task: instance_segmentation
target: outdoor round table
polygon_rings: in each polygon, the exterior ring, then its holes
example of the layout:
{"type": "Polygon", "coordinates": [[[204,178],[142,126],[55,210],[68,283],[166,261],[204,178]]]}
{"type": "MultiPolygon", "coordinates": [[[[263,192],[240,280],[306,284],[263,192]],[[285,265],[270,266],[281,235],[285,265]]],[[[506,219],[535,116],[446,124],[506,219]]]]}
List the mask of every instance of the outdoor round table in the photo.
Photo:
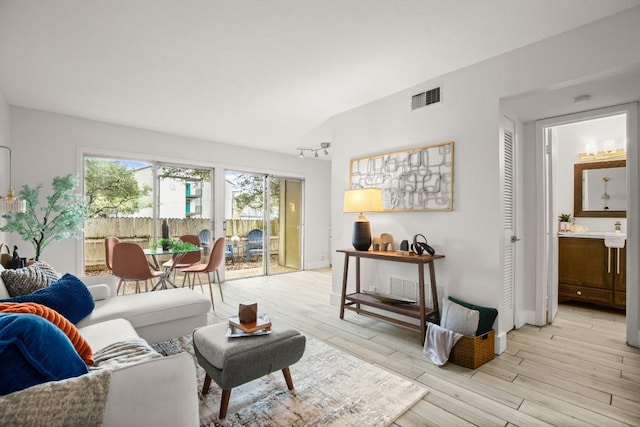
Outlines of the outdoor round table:
{"type": "Polygon", "coordinates": [[[167,289],[168,285],[177,288],[176,284],[172,282],[170,277],[173,270],[176,266],[186,254],[198,251],[202,252],[202,247],[195,247],[197,248],[182,250],[174,250],[170,249],[166,250],[162,250],[144,249],[144,253],[152,258],[153,263],[148,263],[159,272],[162,268],[157,258],[158,255],[172,255],[172,266],[164,270],[164,275],[160,277],[158,283],[153,288],[153,290],[160,289],[167,289]]]}

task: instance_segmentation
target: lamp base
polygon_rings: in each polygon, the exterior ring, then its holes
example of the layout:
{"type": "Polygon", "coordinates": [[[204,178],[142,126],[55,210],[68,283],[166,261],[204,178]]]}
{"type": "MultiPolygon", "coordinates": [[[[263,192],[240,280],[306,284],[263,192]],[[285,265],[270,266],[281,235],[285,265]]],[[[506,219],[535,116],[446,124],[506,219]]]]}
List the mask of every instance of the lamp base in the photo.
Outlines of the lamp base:
{"type": "Polygon", "coordinates": [[[370,225],[369,221],[354,221],[352,240],[352,244],[355,249],[359,251],[367,251],[371,245],[371,236],[370,225]]]}

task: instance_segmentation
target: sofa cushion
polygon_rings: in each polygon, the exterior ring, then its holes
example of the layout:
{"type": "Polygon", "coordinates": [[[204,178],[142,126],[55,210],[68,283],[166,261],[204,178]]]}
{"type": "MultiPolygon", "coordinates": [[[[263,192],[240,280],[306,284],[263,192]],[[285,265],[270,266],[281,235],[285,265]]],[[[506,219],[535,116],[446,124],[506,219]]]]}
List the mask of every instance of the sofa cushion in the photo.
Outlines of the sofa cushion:
{"type": "Polygon", "coordinates": [[[96,323],[119,318],[127,319],[135,329],[142,327],[162,323],[174,320],[192,317],[196,313],[210,309],[210,303],[207,297],[201,299],[202,295],[192,290],[184,288],[180,288],[118,296],[95,302],[95,310],[76,325],[80,327],[96,323]]]}
{"type": "Polygon", "coordinates": [[[3,270],[0,274],[9,292],[10,296],[16,296],[29,294],[37,290],[48,286],[60,278],[59,274],[48,263],[41,261],[37,261],[31,265],[23,268],[3,270]]]}
{"type": "Polygon", "coordinates": [[[0,379],[0,396],[48,381],[56,381],[79,376],[87,373],[88,369],[74,348],[69,339],[62,331],[49,321],[39,316],[31,314],[0,313],[0,379]]]}
{"type": "Polygon", "coordinates": [[[98,352],[104,348],[116,342],[122,341],[126,341],[139,338],[138,334],[127,320],[120,318],[77,328],[89,344],[94,352],[98,352]]]}
{"type": "Polygon", "coordinates": [[[34,302],[44,305],[53,309],[73,323],[76,324],[90,313],[94,308],[94,302],[90,292],[84,284],[76,277],[68,273],[47,287],[38,290],[30,294],[13,297],[8,299],[0,300],[0,302],[34,302]]]}
{"type": "Polygon", "coordinates": [[[94,285],[88,285],[87,287],[91,294],[94,301],[104,300],[111,296],[111,290],[109,286],[105,284],[98,284],[94,285]]]}
{"type": "Polygon", "coordinates": [[[479,314],[479,319],[478,328],[475,335],[478,336],[483,335],[493,329],[494,323],[498,314],[497,309],[480,306],[463,301],[450,296],[449,295],[448,299],[456,303],[473,310],[478,310],[479,314]]]}
{"type": "Polygon", "coordinates": [[[92,349],[73,324],[54,310],[41,304],[33,303],[0,303],[0,312],[7,313],[28,313],[37,315],[46,319],[58,327],[67,336],[78,353],[87,365],[92,365],[94,362],[92,349]]]}
{"type": "Polygon", "coordinates": [[[476,310],[471,310],[461,305],[455,303],[449,300],[444,300],[443,304],[440,327],[468,336],[475,336],[479,321],[479,312],[476,310]]]}

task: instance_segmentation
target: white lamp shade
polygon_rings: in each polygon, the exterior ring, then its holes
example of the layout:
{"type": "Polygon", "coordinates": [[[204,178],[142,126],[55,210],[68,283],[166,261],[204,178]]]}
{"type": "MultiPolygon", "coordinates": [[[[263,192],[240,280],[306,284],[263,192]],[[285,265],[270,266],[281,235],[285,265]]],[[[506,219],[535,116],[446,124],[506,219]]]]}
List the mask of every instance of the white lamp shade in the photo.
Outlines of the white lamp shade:
{"type": "Polygon", "coordinates": [[[375,212],[379,212],[383,211],[382,194],[381,190],[378,188],[365,188],[363,189],[346,190],[344,194],[343,212],[348,213],[375,212]]]}

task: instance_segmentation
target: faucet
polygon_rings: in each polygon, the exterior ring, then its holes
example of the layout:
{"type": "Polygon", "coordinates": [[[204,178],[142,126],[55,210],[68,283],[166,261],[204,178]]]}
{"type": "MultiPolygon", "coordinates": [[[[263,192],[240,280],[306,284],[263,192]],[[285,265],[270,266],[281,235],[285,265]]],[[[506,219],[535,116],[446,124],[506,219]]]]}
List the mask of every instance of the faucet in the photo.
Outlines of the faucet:
{"type": "Polygon", "coordinates": [[[616,233],[620,233],[621,231],[621,223],[620,221],[616,221],[614,225],[615,225],[615,231],[616,233]]]}

